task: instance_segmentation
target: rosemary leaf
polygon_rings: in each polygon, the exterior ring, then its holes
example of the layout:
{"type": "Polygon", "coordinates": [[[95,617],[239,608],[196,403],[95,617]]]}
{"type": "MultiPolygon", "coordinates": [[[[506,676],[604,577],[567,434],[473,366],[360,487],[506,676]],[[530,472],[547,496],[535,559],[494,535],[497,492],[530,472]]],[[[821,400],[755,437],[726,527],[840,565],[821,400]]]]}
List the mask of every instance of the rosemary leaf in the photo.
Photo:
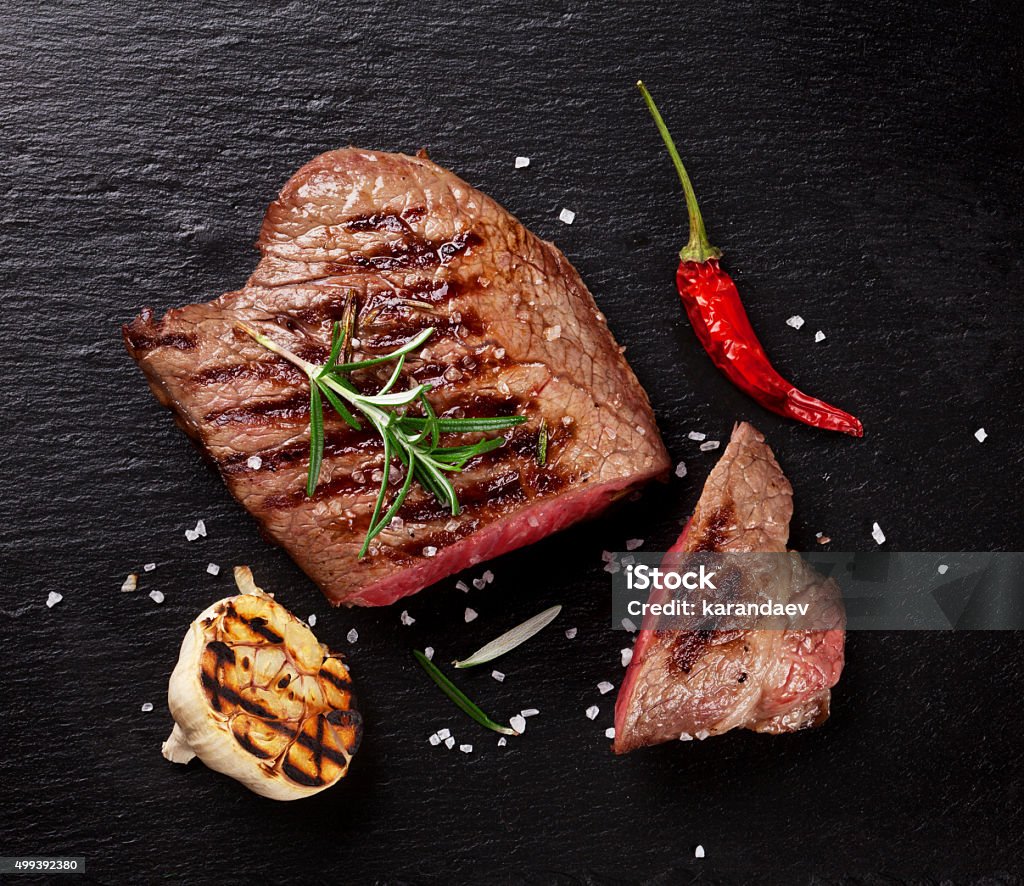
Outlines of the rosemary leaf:
{"type": "Polygon", "coordinates": [[[538,434],[537,455],[537,464],[542,467],[546,464],[547,456],[548,432],[546,419],[542,419],[538,434]]]}
{"type": "Polygon", "coordinates": [[[334,392],[318,377],[317,382],[323,395],[328,401],[337,414],[349,425],[356,430],[361,430],[361,425],[345,406],[334,392]]]}
{"type": "Polygon", "coordinates": [[[535,635],[554,620],[559,614],[562,607],[557,605],[540,613],[498,637],[478,650],[466,659],[453,662],[455,668],[467,668],[494,660],[522,644],[535,635]]]}
{"type": "Polygon", "coordinates": [[[323,411],[319,385],[311,379],[310,390],[310,450],[309,469],[306,490],[306,496],[312,497],[316,489],[322,462],[324,447],[323,411]]]}
{"type": "Polygon", "coordinates": [[[400,348],[386,355],[355,362],[340,364],[328,364],[328,371],[333,372],[348,372],[389,362],[403,355],[408,354],[422,346],[434,331],[434,327],[430,327],[400,348]]]}
{"type": "MultiPolygon", "coordinates": [[[[527,416],[517,415],[507,416],[472,418],[436,418],[436,429],[441,433],[464,433],[481,432],[506,429],[523,423],[528,420],[527,416]]],[[[435,419],[407,416],[400,419],[403,426],[413,430],[419,430],[431,424],[435,419]]]]}
{"type": "Polygon", "coordinates": [[[486,728],[505,735],[519,735],[514,729],[500,725],[492,720],[460,690],[420,651],[414,649],[413,654],[428,674],[447,696],[464,712],[481,725],[486,728]]]}

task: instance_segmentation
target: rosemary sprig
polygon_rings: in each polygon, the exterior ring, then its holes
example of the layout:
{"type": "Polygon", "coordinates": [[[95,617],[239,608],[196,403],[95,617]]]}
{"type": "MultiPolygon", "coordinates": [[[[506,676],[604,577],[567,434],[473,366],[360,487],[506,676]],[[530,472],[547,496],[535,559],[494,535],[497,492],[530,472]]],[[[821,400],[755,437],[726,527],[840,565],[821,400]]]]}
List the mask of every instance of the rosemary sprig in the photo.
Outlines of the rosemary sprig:
{"type": "Polygon", "coordinates": [[[323,365],[306,361],[247,324],[238,321],[237,326],[264,347],[300,368],[310,380],[310,454],[306,493],[310,498],[315,492],[321,470],[324,448],[323,398],[354,430],[363,427],[352,411],[358,412],[380,435],[384,445],[383,476],[360,557],[366,555],[371,541],[387,527],[407,497],[413,478],[456,516],[460,509],[456,492],[447,474],[460,472],[469,460],[504,445],[504,437],[487,438],[468,445],[440,446],[441,433],[467,433],[506,429],[527,421],[525,416],[455,419],[438,417],[426,397],[431,386],[421,383],[406,390],[394,391],[408,355],[421,347],[435,331],[431,326],[403,346],[386,355],[357,361],[348,360],[354,324],[354,312],[346,312],[344,322],[334,322],[329,360],[323,365]],[[362,394],[349,376],[353,371],[392,362],[396,364],[385,385],[375,394],[362,394]],[[385,508],[392,461],[397,460],[406,468],[405,480],[389,507],[385,508]],[[406,416],[404,409],[418,402],[425,416],[406,416]]]}
{"type": "Polygon", "coordinates": [[[467,668],[494,660],[522,644],[538,633],[558,616],[561,610],[561,605],[556,605],[540,613],[506,632],[487,644],[465,659],[453,662],[456,668],[467,668]]]}
{"type": "Polygon", "coordinates": [[[482,726],[496,732],[507,735],[519,735],[516,731],[509,727],[502,726],[491,719],[444,675],[421,651],[414,650],[413,655],[434,681],[451,700],[463,711],[482,726]]]}
{"type": "Polygon", "coordinates": [[[538,433],[537,454],[537,464],[542,467],[546,464],[547,459],[548,431],[546,419],[542,419],[538,433]]]}

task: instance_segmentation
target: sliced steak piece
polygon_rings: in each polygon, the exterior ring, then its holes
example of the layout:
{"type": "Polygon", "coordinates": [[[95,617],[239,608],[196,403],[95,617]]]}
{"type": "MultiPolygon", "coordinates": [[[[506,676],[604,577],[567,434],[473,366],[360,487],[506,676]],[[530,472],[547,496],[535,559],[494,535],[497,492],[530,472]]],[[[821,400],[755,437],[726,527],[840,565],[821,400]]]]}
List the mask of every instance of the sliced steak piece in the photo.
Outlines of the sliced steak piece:
{"type": "MultiPolygon", "coordinates": [[[[802,600],[815,599],[833,613],[832,630],[778,630],[658,631],[646,628],[640,632],[615,706],[615,753],[689,736],[704,737],[737,728],[773,733],[791,732],[821,723],[828,717],[831,687],[838,681],[844,662],[844,619],[837,586],[814,573],[797,554],[791,554],[786,577],[802,600]]],[[[743,422],[735,427],[729,444],[708,479],[691,520],[666,559],[699,552],[785,552],[792,512],[792,489],[760,432],[743,422]]]]}
{"type": "MultiPolygon", "coordinates": [[[[320,155],[294,175],[267,212],[257,245],[263,257],[245,287],[209,302],[171,310],[159,321],[148,308],[122,331],[128,351],[138,361],[157,397],[216,464],[233,495],[257,518],[269,538],[284,546],[334,604],[379,605],[391,603],[461,569],[532,542],[598,511],[630,489],[666,472],[669,464],[647,397],[627,364],[584,282],[558,249],[534,236],[497,203],[428,159],[349,148],[320,155]],[[325,457],[319,486],[311,498],[305,496],[309,433],[308,384],[302,374],[234,328],[242,319],[308,360],[325,360],[333,321],[341,318],[351,297],[358,306],[356,358],[389,352],[429,326],[437,329],[425,348],[407,363],[408,382],[430,382],[436,411],[455,416],[523,414],[530,420],[510,432],[506,446],[471,463],[453,479],[463,511],[456,519],[415,485],[399,516],[359,560],[382,467],[382,446],[372,433],[353,431],[327,409],[325,457]],[[546,463],[538,465],[538,431],[543,420],[549,430],[546,463]]],[[[372,375],[356,381],[372,387],[372,375]]]]}

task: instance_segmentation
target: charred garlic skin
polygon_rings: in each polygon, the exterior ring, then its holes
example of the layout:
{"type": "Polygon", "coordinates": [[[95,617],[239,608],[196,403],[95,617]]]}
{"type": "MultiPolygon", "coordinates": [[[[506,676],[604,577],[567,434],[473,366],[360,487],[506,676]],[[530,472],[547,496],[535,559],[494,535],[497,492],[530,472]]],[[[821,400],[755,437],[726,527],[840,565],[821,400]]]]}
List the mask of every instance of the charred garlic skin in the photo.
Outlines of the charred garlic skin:
{"type": "Polygon", "coordinates": [[[258,794],[277,800],[299,799],[329,788],[345,775],[362,737],[362,719],[355,705],[351,677],[342,657],[318,642],[309,627],[255,585],[249,567],[235,567],[235,578],[242,593],[214,603],[192,623],[183,641],[179,659],[170,679],[168,702],[176,726],[162,748],[166,759],[184,764],[196,755],[209,767],[233,777],[258,794]]]}

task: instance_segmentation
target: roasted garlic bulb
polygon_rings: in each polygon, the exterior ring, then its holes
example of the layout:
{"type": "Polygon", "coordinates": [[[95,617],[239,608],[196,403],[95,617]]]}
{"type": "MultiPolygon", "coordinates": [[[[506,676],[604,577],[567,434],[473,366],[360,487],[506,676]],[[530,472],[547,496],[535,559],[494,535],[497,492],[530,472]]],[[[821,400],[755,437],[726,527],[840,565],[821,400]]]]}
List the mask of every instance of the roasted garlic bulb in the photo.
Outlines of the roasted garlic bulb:
{"type": "Polygon", "coordinates": [[[260,795],[279,800],[299,799],[322,791],[344,777],[362,736],[362,719],[355,707],[350,675],[341,657],[318,642],[309,627],[257,587],[248,566],[233,570],[241,594],[215,602],[192,623],[182,643],[179,659],[169,681],[168,704],[176,725],[161,751],[171,762],[186,763],[197,755],[207,766],[235,778],[260,795]]]}

